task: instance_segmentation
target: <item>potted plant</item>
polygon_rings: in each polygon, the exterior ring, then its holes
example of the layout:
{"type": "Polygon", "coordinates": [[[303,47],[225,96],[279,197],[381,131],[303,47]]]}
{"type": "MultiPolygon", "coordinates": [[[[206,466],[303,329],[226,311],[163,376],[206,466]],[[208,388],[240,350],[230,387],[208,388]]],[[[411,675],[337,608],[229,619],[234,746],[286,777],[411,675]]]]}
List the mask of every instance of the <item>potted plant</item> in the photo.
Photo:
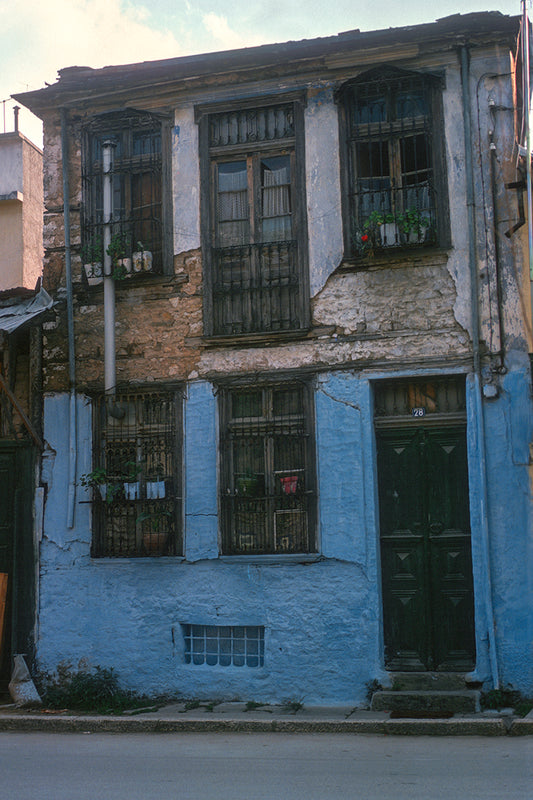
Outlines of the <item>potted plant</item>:
{"type": "Polygon", "coordinates": [[[152,260],[153,262],[152,252],[147,247],[147,246],[140,241],[138,241],[136,250],[133,254],[133,272],[140,272],[145,271],[150,272],[152,269],[152,260]]]}
{"type": "Polygon", "coordinates": [[[124,497],[129,500],[135,500],[139,498],[140,494],[140,484],[138,477],[142,469],[139,465],[132,461],[127,461],[123,466],[123,474],[121,474],[120,479],[123,483],[124,497]]]}
{"type": "Polygon", "coordinates": [[[102,260],[103,249],[102,248],[102,239],[98,235],[82,247],[81,256],[87,281],[90,286],[97,285],[101,283],[103,279],[102,260]]]}
{"type": "Polygon", "coordinates": [[[363,226],[363,230],[371,234],[376,244],[383,246],[395,246],[398,242],[398,226],[394,214],[391,212],[373,211],[364,222],[363,226]]]}
{"type": "Polygon", "coordinates": [[[80,476],[80,483],[83,487],[92,489],[94,491],[98,491],[103,501],[110,503],[121,493],[123,485],[110,482],[108,476],[107,469],[98,467],[89,472],[80,476]]]}
{"type": "Polygon", "coordinates": [[[116,280],[120,280],[126,277],[131,273],[132,263],[131,257],[127,254],[131,251],[127,237],[121,233],[117,233],[112,235],[109,245],[107,249],[107,254],[111,257],[113,266],[112,277],[116,280]]]}
{"type": "Polygon", "coordinates": [[[262,483],[261,476],[251,473],[236,476],[236,494],[245,496],[255,497],[261,494],[262,483]]]}
{"type": "Polygon", "coordinates": [[[398,223],[402,238],[407,244],[418,244],[426,239],[427,230],[430,226],[428,211],[420,211],[415,208],[408,208],[398,216],[398,223]]]}
{"type": "Polygon", "coordinates": [[[145,488],[146,488],[146,499],[161,499],[165,497],[166,493],[166,489],[164,477],[164,469],[163,464],[159,462],[153,466],[153,468],[147,472],[145,488]]]}
{"type": "Polygon", "coordinates": [[[163,508],[159,508],[154,511],[146,511],[141,513],[136,519],[136,523],[142,525],[143,548],[148,553],[161,555],[165,553],[167,547],[169,532],[166,525],[162,526],[163,522],[172,516],[171,512],[167,509],[163,508]],[[149,523],[148,525],[143,523],[149,523]]]}

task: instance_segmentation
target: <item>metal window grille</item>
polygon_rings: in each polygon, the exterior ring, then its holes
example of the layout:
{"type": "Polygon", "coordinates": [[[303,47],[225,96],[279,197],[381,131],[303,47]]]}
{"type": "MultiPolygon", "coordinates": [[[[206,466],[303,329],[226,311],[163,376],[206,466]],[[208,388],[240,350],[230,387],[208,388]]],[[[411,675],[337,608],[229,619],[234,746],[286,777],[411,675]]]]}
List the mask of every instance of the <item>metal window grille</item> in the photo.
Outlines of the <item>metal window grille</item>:
{"type": "Polygon", "coordinates": [[[435,421],[445,416],[448,421],[452,416],[462,420],[466,417],[466,401],[464,376],[454,376],[437,378],[386,381],[377,383],[375,387],[375,412],[376,426],[387,424],[387,420],[393,420],[396,425],[402,418],[406,420],[419,419],[429,417],[435,421]]]}
{"type": "Polygon", "coordinates": [[[120,277],[162,271],[162,165],[160,120],[150,114],[130,111],[104,116],[93,121],[86,127],[83,138],[82,197],[82,258],[88,278],[98,276],[104,257],[103,176],[102,148],[105,141],[113,142],[112,173],[112,194],[111,243],[114,275],[120,277]]]}
{"type": "Polygon", "coordinates": [[[185,663],[196,665],[206,664],[210,666],[244,666],[255,668],[264,666],[264,626],[214,626],[183,624],[182,629],[185,646],[185,663]]]}
{"type": "Polygon", "coordinates": [[[94,432],[94,451],[93,463],[100,471],[97,485],[93,485],[93,509],[94,531],[92,555],[126,557],[176,555],[182,554],[181,519],[181,397],[179,392],[132,392],[117,395],[116,400],[101,396],[93,400],[94,432]]]}
{"type": "Polygon", "coordinates": [[[212,275],[213,335],[231,335],[298,330],[303,327],[301,257],[295,212],[295,132],[293,103],[268,107],[240,110],[209,115],[209,145],[211,160],[211,197],[212,231],[210,256],[212,275]]]}
{"type": "Polygon", "coordinates": [[[280,140],[294,137],[294,115],[292,103],[288,103],[260,108],[243,109],[228,111],[210,115],[209,134],[209,144],[210,148],[223,147],[233,147],[240,144],[247,144],[280,140]]]}
{"type": "Polygon", "coordinates": [[[313,474],[313,444],[311,432],[310,388],[304,384],[250,387],[226,390],[221,397],[224,420],[221,447],[223,463],[223,481],[221,499],[223,526],[223,554],[309,553],[315,551],[314,530],[315,492],[313,474]]]}
{"type": "Polygon", "coordinates": [[[432,134],[431,87],[429,79],[388,70],[364,78],[350,86],[345,93],[348,145],[350,232],[353,253],[360,256],[393,247],[430,244],[435,241],[436,230],[435,186],[432,147],[432,134]]]}

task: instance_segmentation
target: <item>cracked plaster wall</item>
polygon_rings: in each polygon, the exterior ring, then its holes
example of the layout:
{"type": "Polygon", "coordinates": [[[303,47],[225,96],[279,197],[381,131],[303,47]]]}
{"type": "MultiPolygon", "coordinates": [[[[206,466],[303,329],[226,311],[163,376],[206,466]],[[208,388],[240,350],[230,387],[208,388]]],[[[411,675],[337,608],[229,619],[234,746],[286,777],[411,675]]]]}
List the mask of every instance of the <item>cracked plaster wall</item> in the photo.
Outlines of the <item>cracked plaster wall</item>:
{"type": "MultiPolygon", "coordinates": [[[[383,679],[377,500],[371,382],[359,373],[348,371],[319,376],[315,399],[320,561],[308,563],[273,557],[256,559],[218,557],[217,444],[217,402],[213,385],[203,381],[190,383],[185,404],[184,478],[185,558],[90,559],[90,505],[85,490],[78,488],[74,529],[66,528],[68,444],[68,395],[45,398],[45,438],[56,457],[48,460],[48,491],[40,556],[40,603],[37,654],[40,667],[51,671],[64,660],[76,665],[79,660],[115,668],[126,685],[145,692],[178,692],[185,696],[252,699],[273,702],[301,696],[307,703],[364,702],[367,680],[383,679]],[[180,623],[211,625],[265,625],[265,667],[258,669],[185,665],[180,623]]],[[[526,692],[533,691],[531,645],[533,634],[529,603],[529,582],[533,567],[527,443],[533,435],[527,372],[506,376],[501,397],[485,404],[488,438],[487,473],[492,580],[501,679],[526,692]]],[[[468,377],[468,446],[476,616],[477,674],[483,680],[489,677],[486,610],[483,599],[484,574],[480,516],[483,512],[473,381],[468,377]]],[[[91,469],[91,410],[85,398],[78,399],[78,475],[91,469]]],[[[389,371],[375,377],[390,377],[389,371]]]]}

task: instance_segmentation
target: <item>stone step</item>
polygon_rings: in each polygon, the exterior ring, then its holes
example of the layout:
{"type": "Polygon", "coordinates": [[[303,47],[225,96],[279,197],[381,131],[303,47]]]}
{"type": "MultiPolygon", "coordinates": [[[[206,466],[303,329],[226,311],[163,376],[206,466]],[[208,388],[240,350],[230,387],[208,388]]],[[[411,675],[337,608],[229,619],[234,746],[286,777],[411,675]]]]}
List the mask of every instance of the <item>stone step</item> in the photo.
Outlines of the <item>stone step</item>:
{"type": "Polygon", "coordinates": [[[392,689],[395,691],[462,691],[470,687],[466,685],[464,673],[432,672],[395,672],[390,674],[392,681],[392,689]]]}
{"type": "Polygon", "coordinates": [[[387,711],[407,716],[412,712],[415,717],[426,713],[431,716],[439,715],[448,716],[458,713],[475,713],[480,711],[480,692],[476,690],[436,691],[385,691],[381,690],[374,693],[372,697],[371,706],[372,711],[387,711]]]}

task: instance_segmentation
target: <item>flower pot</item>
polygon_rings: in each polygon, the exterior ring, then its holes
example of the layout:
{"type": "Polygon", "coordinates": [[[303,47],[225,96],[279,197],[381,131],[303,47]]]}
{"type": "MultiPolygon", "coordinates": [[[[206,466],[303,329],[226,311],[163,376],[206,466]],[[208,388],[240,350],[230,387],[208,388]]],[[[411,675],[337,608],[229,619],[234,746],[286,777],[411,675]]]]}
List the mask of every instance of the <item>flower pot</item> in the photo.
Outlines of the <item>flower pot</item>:
{"type": "Polygon", "coordinates": [[[103,280],[102,264],[99,262],[93,262],[84,264],[84,269],[89,286],[99,285],[103,280]]]}
{"type": "Polygon", "coordinates": [[[298,481],[298,476],[283,476],[285,477],[280,477],[282,492],[288,495],[296,493],[298,481]]]}
{"type": "Polygon", "coordinates": [[[153,260],[151,251],[146,251],[137,251],[133,253],[133,271],[137,273],[145,271],[149,272],[152,271],[152,262],[153,260]]]}
{"type": "Polygon", "coordinates": [[[129,275],[132,271],[132,258],[127,257],[117,259],[117,266],[122,267],[125,272],[129,275]]]}
{"type": "Polygon", "coordinates": [[[126,500],[135,500],[139,498],[139,494],[140,486],[139,482],[125,482],[124,485],[124,492],[126,500]]]}
{"type": "Polygon", "coordinates": [[[152,554],[163,554],[166,550],[168,537],[168,533],[164,532],[155,532],[151,533],[143,533],[143,547],[146,552],[152,554]]]}
{"type": "Polygon", "coordinates": [[[396,246],[399,242],[399,232],[398,225],[393,222],[389,223],[384,223],[380,225],[380,237],[382,246],[387,247],[396,246]]]}
{"type": "Polygon", "coordinates": [[[166,495],[166,489],[164,480],[157,481],[146,481],[146,499],[163,499],[166,495]]]}

